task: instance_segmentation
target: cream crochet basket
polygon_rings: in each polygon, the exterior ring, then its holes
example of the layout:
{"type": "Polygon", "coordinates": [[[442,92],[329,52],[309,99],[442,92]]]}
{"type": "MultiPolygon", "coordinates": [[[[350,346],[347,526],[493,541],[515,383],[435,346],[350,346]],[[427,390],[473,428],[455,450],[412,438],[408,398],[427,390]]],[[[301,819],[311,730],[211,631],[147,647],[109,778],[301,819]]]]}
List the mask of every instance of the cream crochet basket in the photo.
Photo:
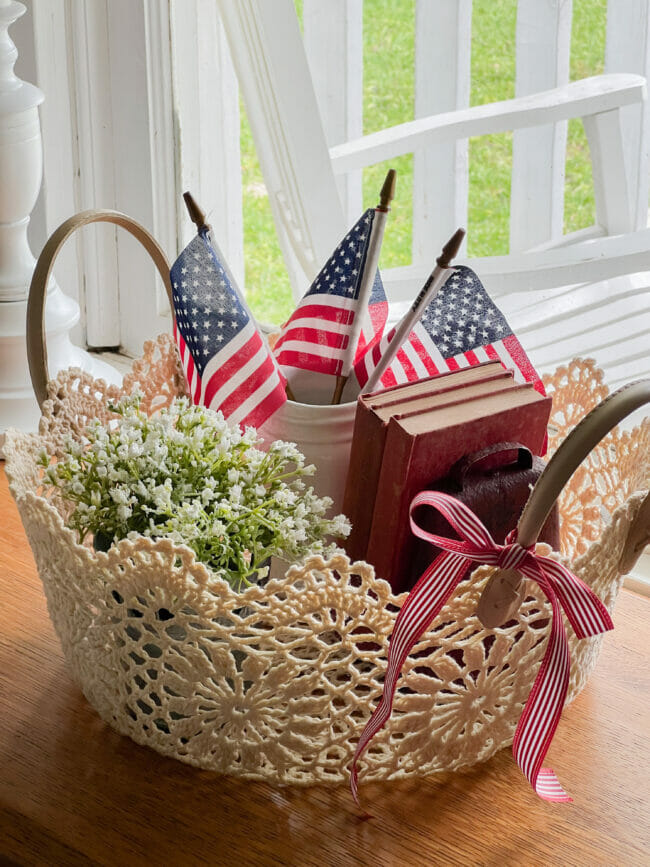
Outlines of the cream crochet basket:
{"type": "MultiPolygon", "coordinates": [[[[184,379],[172,339],[167,334],[148,344],[119,389],[76,370],[64,371],[46,385],[46,359],[41,326],[44,289],[56,251],[75,227],[98,219],[118,223],[143,240],[168,285],[167,263],[154,241],[127,218],[110,212],[90,212],[67,221],[45,247],[35,274],[30,301],[30,345],[34,382],[43,409],[38,436],[9,431],[5,446],[7,475],[25,527],[70,672],[102,719],[121,733],[170,757],[220,773],[283,784],[345,783],[356,742],[381,694],[389,637],[405,595],[393,596],[388,583],[375,578],[372,567],[337,556],[328,561],[314,556],[277,579],[238,594],[195,559],[191,550],[164,540],[121,541],[106,553],[96,552],[66,527],[66,505],[43,490],[36,456],[43,447],[59,455],[65,434],[81,437],[88,419],[111,420],[108,402],[139,385],[147,411],[154,411],[184,392],[184,379]]],[[[458,769],[487,759],[510,742],[543,655],[551,608],[532,583],[516,617],[501,628],[484,630],[475,614],[479,597],[493,569],[477,568],[413,650],[404,667],[390,723],[375,738],[359,764],[365,780],[423,775],[458,769]]],[[[630,432],[611,432],[574,473],[561,497],[562,558],[612,610],[621,583],[630,529],[639,523],[650,477],[650,420],[630,432]]],[[[606,397],[607,390],[593,362],[576,360],[544,380],[553,398],[551,452],[588,409],[606,397]]],[[[595,664],[602,637],[577,641],[568,625],[571,654],[570,701],[583,688],[595,664]]]]}

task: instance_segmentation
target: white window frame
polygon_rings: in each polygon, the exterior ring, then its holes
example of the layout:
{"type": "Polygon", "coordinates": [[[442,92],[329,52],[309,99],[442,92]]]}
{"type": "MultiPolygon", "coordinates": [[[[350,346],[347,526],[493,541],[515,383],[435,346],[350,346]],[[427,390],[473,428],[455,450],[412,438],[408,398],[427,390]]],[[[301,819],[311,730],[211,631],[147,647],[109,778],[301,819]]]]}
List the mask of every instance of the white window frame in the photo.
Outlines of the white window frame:
{"type": "MultiPolygon", "coordinates": [[[[45,4],[28,0],[27,18],[33,35],[34,80],[46,94],[41,116],[45,158],[43,193],[36,220],[39,230],[33,241],[36,252],[53,229],[74,212],[90,208],[115,208],[135,218],[153,233],[171,261],[194,232],[182,203],[182,192],[189,188],[207,211],[222,248],[236,277],[243,283],[243,245],[238,86],[213,0],[52,0],[45,4]]],[[[89,347],[112,347],[132,357],[141,354],[143,341],[171,328],[167,302],[148,257],[128,234],[102,225],[85,228],[57,262],[56,277],[64,290],[78,299],[82,310],[83,338],[89,347]]]]}

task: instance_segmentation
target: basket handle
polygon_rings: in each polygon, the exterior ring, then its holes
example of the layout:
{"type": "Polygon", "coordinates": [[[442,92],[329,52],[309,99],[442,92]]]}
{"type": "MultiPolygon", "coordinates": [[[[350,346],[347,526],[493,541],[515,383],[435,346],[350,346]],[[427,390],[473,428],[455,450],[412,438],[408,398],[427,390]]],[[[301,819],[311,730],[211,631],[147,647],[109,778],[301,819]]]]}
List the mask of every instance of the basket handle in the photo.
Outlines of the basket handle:
{"type": "MultiPolygon", "coordinates": [[[[561,443],[535,484],[518,523],[517,542],[523,547],[528,547],[536,542],[545,521],[568,479],[590,452],[612,428],[634,411],[650,401],[650,379],[642,379],[631,383],[614,392],[589,412],[561,443]]],[[[525,589],[517,570],[499,570],[489,580],[479,600],[477,615],[486,628],[495,628],[510,619],[518,608],[525,589]]],[[[618,565],[622,575],[630,571],[650,539],[650,493],[648,493],[629,529],[618,565]]]]}
{"type": "Polygon", "coordinates": [[[637,409],[650,401],[650,379],[641,379],[626,385],[611,394],[591,410],[567,436],[560,445],[538,479],[525,506],[519,521],[517,539],[520,545],[527,547],[535,543],[547,517],[566,483],[573,473],[596,445],[621,421],[637,409]]]}
{"type": "Polygon", "coordinates": [[[49,377],[44,317],[46,292],[55,259],[66,240],[78,228],[92,223],[105,222],[113,224],[126,230],[141,243],[151,257],[161,277],[173,312],[173,303],[169,264],[163,251],[151,234],[135,220],[117,211],[92,209],[78,213],[61,224],[51,235],[39,255],[31,281],[28,298],[26,331],[27,335],[27,350],[31,381],[40,408],[47,397],[47,385],[49,377]]]}

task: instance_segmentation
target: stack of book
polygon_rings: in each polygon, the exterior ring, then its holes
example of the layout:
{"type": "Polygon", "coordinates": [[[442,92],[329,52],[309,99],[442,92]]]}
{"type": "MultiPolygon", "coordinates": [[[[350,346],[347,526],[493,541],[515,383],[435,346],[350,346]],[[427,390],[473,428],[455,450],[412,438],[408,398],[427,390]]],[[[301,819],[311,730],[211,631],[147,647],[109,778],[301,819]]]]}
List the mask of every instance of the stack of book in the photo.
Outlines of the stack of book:
{"type": "Polygon", "coordinates": [[[511,370],[505,370],[499,361],[492,361],[362,396],[358,399],[353,440],[343,508],[353,527],[345,548],[352,560],[366,560],[374,566],[377,576],[390,582],[395,592],[403,590],[413,550],[413,539],[409,524],[409,508],[412,498],[445,476],[456,462],[466,455],[497,442],[517,442],[529,448],[534,455],[542,454],[552,400],[536,391],[531,383],[516,382],[511,370]]]}

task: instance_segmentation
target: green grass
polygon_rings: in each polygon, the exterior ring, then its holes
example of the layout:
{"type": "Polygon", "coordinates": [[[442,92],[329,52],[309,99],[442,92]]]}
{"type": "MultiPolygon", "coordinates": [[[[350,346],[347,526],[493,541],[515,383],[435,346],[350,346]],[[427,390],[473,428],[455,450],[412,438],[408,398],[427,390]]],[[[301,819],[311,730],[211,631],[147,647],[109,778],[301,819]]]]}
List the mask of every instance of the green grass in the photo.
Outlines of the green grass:
{"type": "MultiPolygon", "coordinates": [[[[367,134],[414,118],[414,72],[415,0],[373,0],[364,4],[364,72],[363,93],[364,115],[363,133],[367,134]],[[401,26],[393,25],[398,20],[401,26]]],[[[405,156],[369,167],[363,171],[363,208],[374,206],[388,169],[395,168],[397,172],[396,198],[392,204],[390,218],[382,247],[380,266],[384,268],[409,264],[412,234],[411,227],[413,160],[412,155],[405,156]]]]}
{"type": "MultiPolygon", "coordinates": [[[[413,118],[414,90],[413,86],[415,0],[365,0],[364,31],[364,134],[413,118]]],[[[241,139],[244,200],[246,286],[250,304],[261,321],[282,322],[293,309],[291,292],[248,122],[242,105],[241,139]]],[[[507,254],[512,145],[510,133],[470,140],[470,180],[468,226],[468,253],[472,256],[507,254]]],[[[473,0],[471,99],[473,105],[509,98],[514,96],[516,0],[473,0]]],[[[408,264],[411,260],[412,156],[407,156],[365,169],[363,179],[364,208],[374,205],[388,166],[398,169],[398,193],[383,244],[380,267],[408,264]]],[[[565,232],[574,231],[594,223],[594,202],[587,142],[580,121],[570,122],[566,158],[565,232]]],[[[606,0],[574,0],[571,57],[571,79],[577,79],[602,72],[605,40],[606,0]]],[[[300,15],[302,0],[295,0],[300,15]]]]}

